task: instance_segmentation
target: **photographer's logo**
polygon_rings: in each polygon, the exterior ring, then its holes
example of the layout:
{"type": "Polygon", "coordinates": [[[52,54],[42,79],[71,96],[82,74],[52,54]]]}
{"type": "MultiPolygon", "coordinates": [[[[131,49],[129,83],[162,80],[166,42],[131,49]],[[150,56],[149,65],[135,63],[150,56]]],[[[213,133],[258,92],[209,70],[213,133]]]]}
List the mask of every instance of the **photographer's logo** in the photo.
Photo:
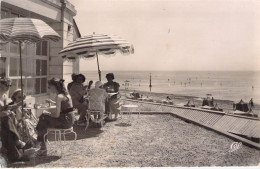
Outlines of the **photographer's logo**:
{"type": "Polygon", "coordinates": [[[233,152],[241,148],[242,146],[242,142],[233,142],[230,147],[230,148],[229,152],[233,152]]]}

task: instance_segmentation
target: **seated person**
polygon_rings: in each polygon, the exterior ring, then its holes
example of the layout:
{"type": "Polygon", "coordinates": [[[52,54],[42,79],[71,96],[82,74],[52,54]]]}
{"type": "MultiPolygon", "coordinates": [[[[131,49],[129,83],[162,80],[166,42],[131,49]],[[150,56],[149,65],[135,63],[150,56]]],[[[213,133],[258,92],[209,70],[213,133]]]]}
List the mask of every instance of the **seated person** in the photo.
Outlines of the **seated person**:
{"type": "Polygon", "coordinates": [[[71,82],[67,85],[67,89],[69,93],[71,87],[75,81],[75,78],[77,74],[73,73],[71,76],[72,82],[71,82]]]}
{"type": "Polygon", "coordinates": [[[66,89],[64,85],[64,79],[53,78],[52,79],[48,81],[49,88],[50,92],[56,94],[56,100],[55,98],[56,107],[56,111],[53,112],[43,111],[43,114],[40,116],[39,121],[36,127],[38,134],[37,140],[39,144],[41,147],[37,153],[40,157],[41,155],[46,156],[47,154],[47,148],[45,144],[44,137],[44,136],[47,132],[48,127],[49,128],[55,128],[66,129],[71,128],[73,124],[75,119],[73,105],[72,107],[72,102],[71,98],[66,89]]]}
{"type": "MultiPolygon", "coordinates": [[[[21,105],[14,110],[14,111],[17,122],[17,128],[19,133],[23,138],[21,139],[25,142],[32,141],[30,142],[35,142],[37,138],[37,135],[35,129],[37,123],[36,119],[31,118],[30,112],[28,110],[24,110],[22,113],[22,107],[21,105]]],[[[21,89],[16,89],[11,97],[12,101],[12,102],[8,104],[11,105],[16,104],[22,101],[22,99],[24,99],[26,98],[25,94],[22,98],[22,94],[21,89]]],[[[26,107],[26,103],[24,101],[24,107],[26,107]]]]}
{"type": "Polygon", "coordinates": [[[6,78],[1,78],[0,81],[0,108],[1,130],[1,137],[2,145],[1,152],[7,155],[7,158],[9,162],[21,161],[25,161],[29,160],[29,156],[33,154],[35,151],[35,149],[29,149],[30,147],[24,143],[21,139],[16,127],[17,121],[15,117],[15,115],[12,111],[16,109],[17,107],[21,105],[21,103],[17,103],[12,105],[7,105],[7,98],[5,94],[7,93],[11,85],[11,80],[6,78]]]}
{"type": "Polygon", "coordinates": [[[108,114],[110,119],[112,119],[112,114],[115,114],[115,119],[117,119],[119,112],[120,114],[120,109],[119,98],[120,98],[118,94],[120,85],[119,84],[119,83],[113,81],[114,79],[114,75],[113,73],[110,73],[106,74],[107,83],[104,84],[103,87],[106,91],[108,93],[118,93],[113,95],[108,99],[107,98],[106,105],[106,109],[105,107],[106,114],[108,114]]]}
{"type": "Polygon", "coordinates": [[[78,112],[80,116],[78,121],[77,122],[78,125],[81,126],[85,126],[86,124],[86,115],[88,107],[88,102],[86,98],[86,97],[88,93],[88,88],[89,90],[91,86],[93,82],[94,81],[90,81],[88,86],[83,84],[85,81],[86,80],[84,75],[83,74],[79,74],[74,77],[75,78],[75,82],[72,85],[69,92],[71,96],[73,105],[74,108],[78,109],[78,112]]]}
{"type": "Polygon", "coordinates": [[[89,91],[89,110],[101,110],[103,113],[105,110],[105,103],[106,99],[108,96],[107,92],[102,88],[103,86],[102,82],[101,81],[97,81],[95,84],[95,88],[94,88],[90,90],[89,91]]]}

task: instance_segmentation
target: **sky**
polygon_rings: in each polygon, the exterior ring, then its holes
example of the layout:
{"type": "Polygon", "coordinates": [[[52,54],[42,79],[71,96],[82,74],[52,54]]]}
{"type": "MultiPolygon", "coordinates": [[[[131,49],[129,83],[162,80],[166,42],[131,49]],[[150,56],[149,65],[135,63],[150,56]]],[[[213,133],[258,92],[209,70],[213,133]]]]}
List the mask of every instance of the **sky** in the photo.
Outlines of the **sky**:
{"type": "MultiPolygon", "coordinates": [[[[206,71],[210,70],[215,71],[235,71],[239,70],[243,71],[260,70],[260,0],[153,0],[69,0],[75,7],[77,11],[75,18],[82,36],[90,35],[94,32],[97,34],[115,34],[125,39],[134,45],[135,50],[134,54],[125,56],[120,53],[113,57],[99,56],[101,70],[121,70],[126,71],[131,70],[178,71],[176,70],[195,71],[206,71]]],[[[96,60],[84,60],[80,59],[80,70],[87,71],[97,70],[96,60]]]]}

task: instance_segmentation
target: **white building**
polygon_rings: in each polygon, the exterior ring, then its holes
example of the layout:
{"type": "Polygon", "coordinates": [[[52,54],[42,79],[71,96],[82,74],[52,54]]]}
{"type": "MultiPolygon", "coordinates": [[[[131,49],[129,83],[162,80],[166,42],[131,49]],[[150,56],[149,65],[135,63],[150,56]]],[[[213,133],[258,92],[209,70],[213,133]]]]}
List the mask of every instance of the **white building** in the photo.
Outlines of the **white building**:
{"type": "MultiPolygon", "coordinates": [[[[43,101],[48,95],[47,80],[53,77],[63,78],[67,84],[71,79],[71,73],[79,73],[79,61],[71,62],[63,61],[61,57],[57,53],[70,42],[81,36],[75,21],[73,18],[76,14],[76,11],[73,5],[67,0],[1,0],[1,19],[5,18],[20,17],[27,17],[41,19],[51,26],[62,38],[59,42],[46,41],[36,44],[24,45],[22,50],[24,83],[24,91],[30,100],[30,104],[39,103],[43,103],[43,101]]],[[[18,45],[9,43],[1,47],[0,54],[0,75],[4,74],[12,79],[13,83],[9,95],[17,88],[21,88],[20,82],[18,45]]]]}

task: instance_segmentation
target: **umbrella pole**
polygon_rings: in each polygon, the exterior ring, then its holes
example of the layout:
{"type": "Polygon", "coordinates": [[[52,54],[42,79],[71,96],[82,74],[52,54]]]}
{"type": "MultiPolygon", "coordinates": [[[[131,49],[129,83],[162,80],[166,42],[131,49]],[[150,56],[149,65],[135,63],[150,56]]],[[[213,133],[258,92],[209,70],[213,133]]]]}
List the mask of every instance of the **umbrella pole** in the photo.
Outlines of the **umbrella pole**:
{"type": "Polygon", "coordinates": [[[101,73],[99,65],[98,54],[96,51],[97,60],[98,70],[99,77],[99,81],[101,81],[101,73]]]}
{"type": "MultiPolygon", "coordinates": [[[[21,82],[21,94],[23,98],[23,85],[22,72],[22,60],[21,51],[22,53],[21,48],[21,42],[19,42],[19,46],[20,58],[20,68],[21,82]]],[[[23,114],[23,108],[24,104],[23,103],[24,103],[22,98],[22,112],[23,114]]]]}

